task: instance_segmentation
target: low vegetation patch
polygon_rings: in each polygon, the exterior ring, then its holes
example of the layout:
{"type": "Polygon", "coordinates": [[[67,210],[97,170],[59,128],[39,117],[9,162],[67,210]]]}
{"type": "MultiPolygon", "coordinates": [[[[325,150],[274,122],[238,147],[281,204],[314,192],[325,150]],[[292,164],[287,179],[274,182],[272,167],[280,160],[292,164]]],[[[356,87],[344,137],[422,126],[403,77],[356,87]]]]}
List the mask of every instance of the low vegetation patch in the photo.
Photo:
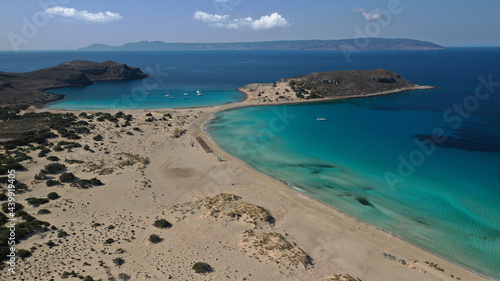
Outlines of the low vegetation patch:
{"type": "Polygon", "coordinates": [[[248,248],[257,251],[258,254],[265,256],[270,260],[275,262],[278,264],[285,264],[287,267],[292,266],[296,268],[301,266],[306,269],[312,266],[312,258],[294,243],[292,243],[285,238],[282,234],[275,232],[263,232],[256,235],[253,230],[248,230],[243,233],[244,240],[243,241],[248,248]]]}
{"type": "Polygon", "coordinates": [[[59,181],[64,183],[67,182],[71,182],[76,179],[75,178],[74,174],[69,172],[66,172],[62,174],[59,177],[59,181]]]}
{"type": "Polygon", "coordinates": [[[193,265],[192,269],[195,270],[196,273],[200,273],[200,274],[204,273],[208,273],[212,271],[213,270],[211,266],[207,263],[203,262],[198,262],[193,265]]]}
{"type": "Polygon", "coordinates": [[[125,262],[125,260],[123,258],[119,257],[115,258],[112,261],[116,266],[120,266],[124,264],[125,262]]]}
{"type": "Polygon", "coordinates": [[[56,174],[64,170],[67,167],[63,164],[57,163],[52,163],[44,166],[44,171],[48,174],[56,174]]]}
{"type": "Polygon", "coordinates": [[[39,207],[40,205],[48,203],[50,200],[46,198],[39,198],[31,197],[26,199],[26,200],[28,203],[28,204],[34,207],[39,207]]]}
{"type": "Polygon", "coordinates": [[[155,234],[151,234],[149,237],[149,241],[156,244],[157,243],[161,242],[162,240],[159,235],[155,234]]]}
{"type": "Polygon", "coordinates": [[[61,160],[56,156],[51,156],[47,157],[47,160],[51,161],[55,161],[54,162],[61,160]]]}
{"type": "Polygon", "coordinates": [[[158,228],[163,228],[163,229],[172,227],[172,224],[165,219],[159,219],[155,221],[153,225],[154,226],[158,228]]]}
{"type": "Polygon", "coordinates": [[[46,214],[50,214],[51,212],[50,210],[46,209],[41,209],[36,213],[42,215],[46,214]]]}
{"type": "Polygon", "coordinates": [[[96,178],[91,178],[93,179],[81,179],[77,180],[72,183],[71,182],[71,186],[76,187],[82,189],[86,189],[91,188],[95,186],[100,186],[104,185],[100,180],[96,178]]]}
{"type": "Polygon", "coordinates": [[[60,197],[57,192],[50,192],[47,196],[47,198],[51,200],[55,200],[59,198],[60,198],[60,197]]]}
{"type": "Polygon", "coordinates": [[[50,187],[61,184],[58,180],[51,180],[53,179],[46,181],[46,185],[49,187],[50,187]]]}

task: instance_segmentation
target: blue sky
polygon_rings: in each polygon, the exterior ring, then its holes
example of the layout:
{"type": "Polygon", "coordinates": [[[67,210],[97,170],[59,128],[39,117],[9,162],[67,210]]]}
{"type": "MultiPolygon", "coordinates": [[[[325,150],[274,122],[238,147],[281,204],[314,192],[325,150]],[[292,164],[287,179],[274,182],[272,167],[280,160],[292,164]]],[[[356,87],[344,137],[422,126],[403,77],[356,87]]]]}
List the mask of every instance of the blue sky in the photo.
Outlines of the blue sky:
{"type": "Polygon", "coordinates": [[[325,39],[341,39],[367,36],[385,38],[407,38],[429,41],[446,46],[500,46],[500,0],[480,0],[476,1],[460,0],[311,0],[277,0],[273,1],[255,0],[148,0],[142,1],[116,0],[17,0],[13,1],[2,1],[0,21],[0,50],[27,50],[74,49],[96,43],[115,45],[145,40],[152,41],[158,40],[168,42],[229,42],[279,40],[325,39]]]}

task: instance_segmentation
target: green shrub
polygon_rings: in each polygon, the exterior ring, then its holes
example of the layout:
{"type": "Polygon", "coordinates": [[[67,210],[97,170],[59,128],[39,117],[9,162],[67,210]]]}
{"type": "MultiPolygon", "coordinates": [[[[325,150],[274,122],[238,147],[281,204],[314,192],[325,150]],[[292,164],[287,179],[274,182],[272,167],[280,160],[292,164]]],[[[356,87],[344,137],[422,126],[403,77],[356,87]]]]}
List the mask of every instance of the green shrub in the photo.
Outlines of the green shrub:
{"type": "Polygon", "coordinates": [[[57,245],[51,240],[49,240],[49,241],[45,243],[45,244],[51,248],[57,245]]]}
{"type": "Polygon", "coordinates": [[[50,214],[51,212],[50,210],[46,209],[41,209],[36,213],[42,215],[46,214],[50,214]]]}
{"type": "Polygon", "coordinates": [[[47,148],[43,147],[40,152],[39,151],[38,157],[45,157],[50,151],[51,153],[51,150],[47,148]]]}
{"type": "Polygon", "coordinates": [[[31,252],[27,250],[21,249],[20,248],[17,252],[18,257],[22,258],[23,259],[27,258],[31,256],[31,252]]]}
{"type": "Polygon", "coordinates": [[[0,201],[4,201],[8,199],[8,196],[4,193],[0,193],[0,201]]]}
{"type": "Polygon", "coordinates": [[[115,258],[112,261],[116,266],[120,266],[124,264],[125,262],[125,260],[123,258],[119,257],[115,258]]]}
{"type": "Polygon", "coordinates": [[[18,257],[23,258],[23,259],[31,256],[32,254],[32,252],[28,250],[23,249],[19,249],[17,252],[18,257]]]}
{"type": "Polygon", "coordinates": [[[47,198],[51,200],[55,200],[59,198],[60,198],[60,197],[57,192],[50,192],[47,196],[47,198]]]}
{"type": "Polygon", "coordinates": [[[115,242],[116,241],[112,238],[108,238],[107,240],[106,238],[105,244],[111,244],[115,242]]]}
{"type": "Polygon", "coordinates": [[[57,163],[52,163],[45,165],[44,170],[45,170],[47,174],[56,174],[64,170],[67,167],[63,164],[57,163]]]}
{"type": "Polygon", "coordinates": [[[4,213],[0,213],[0,226],[3,225],[9,221],[9,219],[4,213]]]}
{"type": "Polygon", "coordinates": [[[60,146],[56,146],[52,149],[56,152],[59,152],[65,150],[60,146]]]}
{"type": "Polygon", "coordinates": [[[159,235],[155,234],[151,234],[149,237],[149,241],[153,243],[157,243],[161,242],[162,239],[161,239],[159,235]]]}
{"type": "Polygon", "coordinates": [[[60,159],[56,156],[49,156],[48,155],[47,160],[52,161],[59,161],[60,159]]]}
{"type": "Polygon", "coordinates": [[[154,226],[158,228],[168,228],[172,227],[172,224],[165,219],[159,219],[155,221],[153,225],[154,226]]]}
{"type": "Polygon", "coordinates": [[[62,182],[70,182],[74,180],[75,178],[74,174],[69,172],[66,172],[64,173],[59,176],[59,181],[62,182]]]}
{"type": "Polygon", "coordinates": [[[94,136],[93,139],[95,141],[102,141],[103,139],[102,135],[99,134],[99,135],[94,136]]]}
{"type": "Polygon", "coordinates": [[[45,198],[39,198],[31,197],[26,199],[26,200],[28,203],[28,204],[33,206],[34,207],[38,207],[43,204],[45,204],[49,202],[49,199],[45,198]]]}
{"type": "Polygon", "coordinates": [[[203,262],[198,262],[194,264],[192,268],[197,273],[207,273],[212,271],[212,267],[208,264],[203,262]]]}
{"type": "Polygon", "coordinates": [[[53,179],[46,181],[46,185],[49,187],[57,185],[61,184],[60,183],[58,180],[51,180],[53,179]]]}
{"type": "Polygon", "coordinates": [[[21,210],[16,212],[16,216],[20,217],[24,220],[27,221],[35,221],[36,219],[36,218],[30,215],[30,214],[23,210],[21,210]]]}
{"type": "Polygon", "coordinates": [[[68,236],[69,234],[63,230],[59,230],[58,232],[58,236],[56,237],[61,238],[68,236]]]}
{"type": "Polygon", "coordinates": [[[47,179],[46,175],[47,175],[46,171],[42,169],[39,173],[34,176],[34,179],[37,180],[42,180],[47,179]]]}
{"type": "Polygon", "coordinates": [[[127,281],[131,279],[131,278],[128,274],[124,273],[120,273],[119,275],[118,273],[118,279],[125,281],[127,281]]]}
{"type": "Polygon", "coordinates": [[[65,162],[69,164],[73,164],[77,163],[75,164],[81,164],[85,162],[81,160],[65,159],[65,162]]]}
{"type": "Polygon", "coordinates": [[[80,179],[76,181],[75,181],[70,185],[72,186],[83,189],[87,189],[95,186],[99,186],[104,185],[101,181],[96,178],[93,178],[89,180],[87,179],[80,179]]]}
{"type": "Polygon", "coordinates": [[[6,214],[10,213],[12,210],[12,214],[13,213],[17,212],[23,209],[23,205],[19,203],[16,202],[12,204],[11,202],[9,206],[9,202],[6,202],[2,204],[2,211],[6,214]]]}

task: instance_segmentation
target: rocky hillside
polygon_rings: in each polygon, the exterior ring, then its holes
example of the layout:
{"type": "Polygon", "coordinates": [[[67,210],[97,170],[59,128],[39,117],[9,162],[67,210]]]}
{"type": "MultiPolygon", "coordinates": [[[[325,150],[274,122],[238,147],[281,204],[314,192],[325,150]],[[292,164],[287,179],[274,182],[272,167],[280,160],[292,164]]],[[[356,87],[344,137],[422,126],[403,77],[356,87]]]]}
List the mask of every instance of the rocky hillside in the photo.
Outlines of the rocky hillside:
{"type": "Polygon", "coordinates": [[[296,77],[288,79],[282,79],[280,82],[288,83],[291,88],[299,97],[310,98],[312,99],[322,97],[328,98],[333,97],[345,97],[357,95],[362,95],[414,87],[415,85],[394,72],[382,69],[377,70],[361,71],[337,71],[314,73],[309,75],[296,77]]]}
{"type": "Polygon", "coordinates": [[[149,77],[138,68],[132,67],[111,61],[101,63],[79,60],[62,63],[56,66],[26,73],[12,73],[0,72],[0,105],[17,105],[21,104],[38,105],[62,98],[62,95],[57,95],[44,92],[49,89],[88,85],[98,81],[116,80],[139,79],[149,77]]]}
{"type": "Polygon", "coordinates": [[[280,103],[309,101],[311,100],[353,98],[391,94],[412,90],[432,89],[436,87],[429,86],[421,86],[413,84],[396,73],[383,69],[363,71],[359,70],[347,71],[336,71],[313,73],[309,75],[299,76],[291,78],[282,79],[274,83],[256,84],[250,84],[240,88],[238,90],[246,94],[250,103],[280,103]]]}

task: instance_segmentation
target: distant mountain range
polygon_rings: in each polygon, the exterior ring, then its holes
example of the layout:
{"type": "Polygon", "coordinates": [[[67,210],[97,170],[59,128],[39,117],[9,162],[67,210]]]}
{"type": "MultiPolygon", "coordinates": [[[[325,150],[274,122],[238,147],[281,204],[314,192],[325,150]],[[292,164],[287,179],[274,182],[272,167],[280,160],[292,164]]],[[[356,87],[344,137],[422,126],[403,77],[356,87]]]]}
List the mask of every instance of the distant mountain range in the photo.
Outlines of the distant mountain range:
{"type": "Polygon", "coordinates": [[[81,51],[107,51],[130,50],[430,50],[445,49],[442,46],[429,42],[410,39],[395,39],[373,38],[362,38],[358,39],[326,40],[310,40],[278,41],[246,42],[224,43],[167,43],[160,41],[142,41],[133,43],[129,43],[119,46],[112,46],[104,44],[95,44],[79,49],[81,51]]]}

